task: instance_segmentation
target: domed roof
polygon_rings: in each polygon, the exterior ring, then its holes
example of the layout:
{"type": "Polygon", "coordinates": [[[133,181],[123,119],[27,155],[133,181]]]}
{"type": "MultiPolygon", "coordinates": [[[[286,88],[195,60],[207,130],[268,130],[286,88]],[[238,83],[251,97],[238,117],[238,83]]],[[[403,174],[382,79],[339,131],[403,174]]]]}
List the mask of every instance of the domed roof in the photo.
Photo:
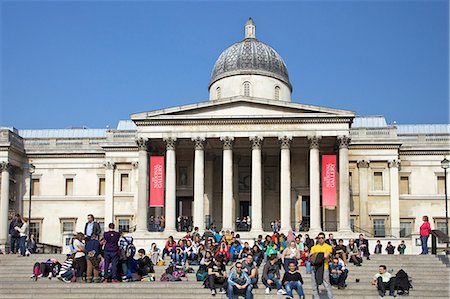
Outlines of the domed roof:
{"type": "Polygon", "coordinates": [[[229,76],[247,74],[254,74],[272,77],[280,80],[286,84],[292,89],[289,79],[287,68],[281,56],[270,46],[260,41],[255,38],[253,21],[250,18],[246,25],[246,38],[243,40],[232,45],[223,51],[217,60],[214,66],[209,87],[218,80],[229,76]],[[252,26],[249,31],[249,26],[252,26]]]}

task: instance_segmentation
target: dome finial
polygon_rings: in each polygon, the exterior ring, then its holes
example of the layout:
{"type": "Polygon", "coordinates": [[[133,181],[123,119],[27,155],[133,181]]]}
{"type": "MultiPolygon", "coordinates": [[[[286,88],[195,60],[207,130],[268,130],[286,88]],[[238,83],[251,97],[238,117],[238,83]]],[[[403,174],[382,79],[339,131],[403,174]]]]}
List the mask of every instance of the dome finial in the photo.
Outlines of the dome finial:
{"type": "Polygon", "coordinates": [[[246,23],[245,26],[245,38],[256,38],[255,33],[255,25],[251,17],[250,17],[246,23]]]}

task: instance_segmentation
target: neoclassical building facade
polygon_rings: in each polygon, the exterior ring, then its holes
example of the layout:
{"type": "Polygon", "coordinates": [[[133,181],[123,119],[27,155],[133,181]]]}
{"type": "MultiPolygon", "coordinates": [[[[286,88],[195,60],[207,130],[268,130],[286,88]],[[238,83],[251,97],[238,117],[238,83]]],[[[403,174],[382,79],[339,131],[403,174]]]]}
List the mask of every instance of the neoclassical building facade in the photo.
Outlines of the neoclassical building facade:
{"type": "Polygon", "coordinates": [[[450,125],[410,125],[388,124],[382,116],[358,116],[351,111],[307,105],[290,101],[292,88],[284,61],[272,47],[256,39],[254,22],[250,18],[245,27],[245,38],[227,48],[215,62],[209,87],[209,101],[135,114],[128,120],[120,121],[116,129],[18,130],[14,128],[0,128],[1,205],[0,244],[4,247],[7,242],[9,220],[16,213],[27,215],[31,197],[31,229],[40,242],[63,246],[74,232],[83,230],[87,214],[93,213],[102,224],[114,222],[121,228],[132,230],[138,239],[158,239],[176,233],[178,216],[185,216],[203,231],[212,223],[218,228],[236,230],[236,218],[250,217],[251,225],[249,236],[271,230],[271,223],[279,219],[282,231],[303,229],[313,234],[323,230],[347,236],[361,232],[373,237],[407,238],[419,228],[422,215],[429,215],[433,228],[445,227],[444,174],[439,162],[450,154],[450,125]],[[164,206],[149,208],[150,170],[150,157],[164,156],[164,206]],[[326,155],[336,156],[335,187],[336,204],[324,205],[322,158],[326,155]],[[164,232],[155,232],[150,219],[165,217],[164,232]],[[30,163],[36,168],[33,173],[28,172],[30,163]]]}

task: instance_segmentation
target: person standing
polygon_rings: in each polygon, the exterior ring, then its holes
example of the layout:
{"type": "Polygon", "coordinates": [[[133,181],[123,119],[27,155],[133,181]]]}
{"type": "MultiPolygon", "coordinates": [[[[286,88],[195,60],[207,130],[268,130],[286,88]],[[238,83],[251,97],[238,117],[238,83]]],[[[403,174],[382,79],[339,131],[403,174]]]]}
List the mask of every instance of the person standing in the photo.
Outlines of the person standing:
{"type": "Polygon", "coordinates": [[[25,256],[26,254],[26,249],[25,242],[27,237],[28,227],[28,220],[27,218],[23,218],[19,224],[13,228],[19,233],[19,241],[20,255],[18,256],[25,256]]]}
{"type": "MultiPolygon", "coordinates": [[[[115,231],[115,226],[113,222],[108,225],[109,231],[104,233],[105,246],[104,249],[104,265],[105,277],[106,277],[110,264],[111,266],[112,282],[119,282],[118,277],[118,267],[119,257],[118,253],[119,249],[118,243],[120,236],[119,232],[115,231]]],[[[104,282],[109,282],[106,278],[104,282]]]]}
{"type": "Polygon", "coordinates": [[[96,222],[94,216],[91,214],[90,213],[87,217],[87,221],[88,220],[85,225],[84,233],[86,242],[87,242],[91,239],[92,235],[97,235],[98,237],[101,233],[101,228],[98,222],[96,222]]]}
{"type": "Polygon", "coordinates": [[[98,239],[98,235],[92,234],[91,238],[86,244],[85,248],[85,252],[87,252],[86,264],[87,264],[86,276],[87,282],[93,282],[97,283],[100,282],[99,273],[99,264],[100,260],[99,256],[100,252],[100,243],[98,239]]]}
{"type": "Polygon", "coordinates": [[[82,278],[83,278],[86,272],[87,268],[85,253],[84,234],[80,232],[79,231],[74,238],[73,242],[74,250],[76,251],[75,256],[74,265],[76,277],[76,281],[78,282],[82,282],[82,278]]]}
{"type": "Polygon", "coordinates": [[[420,238],[421,240],[422,250],[421,254],[428,254],[428,238],[431,232],[431,227],[428,218],[428,216],[423,216],[422,221],[423,219],[423,223],[420,227],[420,238]]]}
{"type": "Polygon", "coordinates": [[[20,214],[16,214],[14,218],[11,221],[9,226],[10,242],[10,253],[15,254],[16,254],[19,249],[20,234],[18,230],[15,229],[15,227],[20,227],[22,226],[22,222],[20,214]]]}
{"type": "Polygon", "coordinates": [[[313,299],[320,299],[319,290],[319,285],[323,283],[326,289],[327,293],[329,299],[333,298],[332,290],[329,278],[329,259],[333,250],[330,244],[325,243],[325,235],[322,231],[318,236],[318,244],[312,247],[310,253],[310,260],[312,265],[314,266],[311,277],[312,279],[312,283],[313,299]]]}

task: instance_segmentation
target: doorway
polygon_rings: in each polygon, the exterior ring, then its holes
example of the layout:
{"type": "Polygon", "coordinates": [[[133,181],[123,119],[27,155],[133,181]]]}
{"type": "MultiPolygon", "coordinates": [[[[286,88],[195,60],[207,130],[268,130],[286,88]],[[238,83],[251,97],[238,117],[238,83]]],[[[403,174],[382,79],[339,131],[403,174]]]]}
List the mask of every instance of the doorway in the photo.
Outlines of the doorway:
{"type": "Polygon", "coordinates": [[[193,217],[192,213],[193,201],[193,197],[177,197],[176,202],[176,225],[177,231],[183,231],[192,230],[193,217]]]}

